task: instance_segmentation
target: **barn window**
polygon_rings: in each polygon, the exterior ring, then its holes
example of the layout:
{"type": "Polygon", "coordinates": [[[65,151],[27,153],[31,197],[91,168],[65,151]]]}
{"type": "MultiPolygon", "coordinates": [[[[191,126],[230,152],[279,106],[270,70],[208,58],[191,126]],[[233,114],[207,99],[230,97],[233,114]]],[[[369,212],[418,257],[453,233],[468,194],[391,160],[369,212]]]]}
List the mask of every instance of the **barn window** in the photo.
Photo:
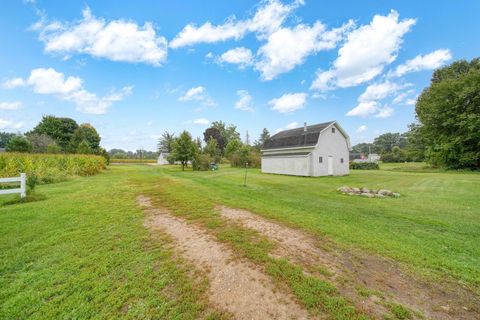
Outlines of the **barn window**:
{"type": "Polygon", "coordinates": [[[333,133],[335,133],[335,128],[333,126],[331,129],[332,134],[333,133]]]}
{"type": "Polygon", "coordinates": [[[344,159],[342,158],[341,157],[340,162],[343,164],[344,163],[344,159]]]}
{"type": "Polygon", "coordinates": [[[323,157],[319,157],[319,163],[323,163],[323,157]]]}

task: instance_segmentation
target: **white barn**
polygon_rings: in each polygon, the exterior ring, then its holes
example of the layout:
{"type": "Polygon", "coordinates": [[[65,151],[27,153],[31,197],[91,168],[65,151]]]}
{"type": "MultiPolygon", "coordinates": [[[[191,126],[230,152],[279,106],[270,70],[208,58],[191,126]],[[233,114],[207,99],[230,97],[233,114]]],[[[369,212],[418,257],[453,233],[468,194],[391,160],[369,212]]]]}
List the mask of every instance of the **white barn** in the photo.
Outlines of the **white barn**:
{"type": "Polygon", "coordinates": [[[261,169],[263,173],[283,174],[287,175],[308,176],[349,175],[349,153],[351,148],[349,137],[343,128],[335,121],[308,126],[306,125],[302,128],[282,131],[272,136],[264,145],[262,152],[261,169]]]}

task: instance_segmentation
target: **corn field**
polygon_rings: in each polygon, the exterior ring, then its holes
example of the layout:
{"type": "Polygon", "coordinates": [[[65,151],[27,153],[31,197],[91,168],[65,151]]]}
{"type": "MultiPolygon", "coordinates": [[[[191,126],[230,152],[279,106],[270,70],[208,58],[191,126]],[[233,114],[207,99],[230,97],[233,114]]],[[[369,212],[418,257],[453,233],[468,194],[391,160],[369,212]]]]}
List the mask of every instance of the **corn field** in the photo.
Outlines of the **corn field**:
{"type": "Polygon", "coordinates": [[[25,172],[29,176],[36,176],[39,183],[51,183],[65,180],[71,176],[88,176],[96,174],[106,168],[106,161],[103,157],[94,155],[60,154],[40,154],[18,153],[0,153],[0,177],[9,177],[18,176],[20,172],[25,172]]]}

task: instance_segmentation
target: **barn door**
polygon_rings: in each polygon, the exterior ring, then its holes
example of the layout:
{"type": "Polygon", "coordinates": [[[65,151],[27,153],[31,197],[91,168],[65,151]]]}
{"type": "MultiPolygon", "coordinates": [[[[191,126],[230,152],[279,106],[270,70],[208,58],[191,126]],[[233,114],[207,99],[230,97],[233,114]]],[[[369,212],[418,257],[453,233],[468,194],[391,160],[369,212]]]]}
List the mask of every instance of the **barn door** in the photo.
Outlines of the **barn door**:
{"type": "Polygon", "coordinates": [[[334,174],[333,171],[333,156],[328,156],[328,163],[327,161],[328,167],[328,175],[332,175],[334,174]]]}

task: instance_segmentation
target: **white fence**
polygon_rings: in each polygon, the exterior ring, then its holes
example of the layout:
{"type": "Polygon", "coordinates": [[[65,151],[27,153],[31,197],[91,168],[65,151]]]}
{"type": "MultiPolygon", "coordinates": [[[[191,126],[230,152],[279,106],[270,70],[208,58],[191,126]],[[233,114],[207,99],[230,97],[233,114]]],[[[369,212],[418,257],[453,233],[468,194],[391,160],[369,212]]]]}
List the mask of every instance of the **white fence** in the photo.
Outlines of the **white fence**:
{"type": "Polygon", "coordinates": [[[10,189],[0,189],[0,195],[3,194],[10,194],[19,193],[22,198],[26,197],[26,175],[25,173],[21,173],[19,177],[4,178],[0,178],[0,183],[20,182],[20,188],[10,189]]]}

